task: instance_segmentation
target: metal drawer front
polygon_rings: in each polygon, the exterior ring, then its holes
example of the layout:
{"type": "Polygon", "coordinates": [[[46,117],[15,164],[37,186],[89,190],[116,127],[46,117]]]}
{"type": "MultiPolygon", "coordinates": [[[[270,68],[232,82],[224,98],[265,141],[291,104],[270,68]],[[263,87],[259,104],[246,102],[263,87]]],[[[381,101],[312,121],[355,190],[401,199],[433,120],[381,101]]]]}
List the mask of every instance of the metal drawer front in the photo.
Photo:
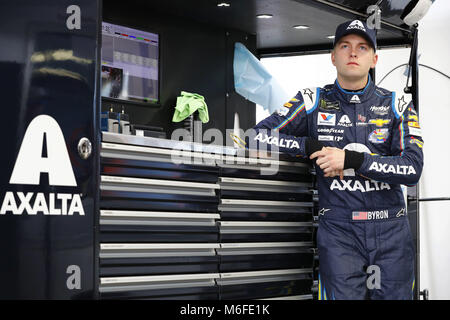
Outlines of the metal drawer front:
{"type": "Polygon", "coordinates": [[[304,248],[308,248],[312,246],[312,242],[270,242],[272,243],[264,242],[258,242],[254,243],[221,243],[219,249],[217,249],[217,253],[222,256],[239,255],[257,255],[278,254],[297,253],[302,252],[304,248]]]}
{"type": "Polygon", "coordinates": [[[120,210],[175,211],[208,212],[217,212],[218,197],[215,192],[219,188],[218,184],[193,182],[152,179],[110,176],[101,176],[101,183],[100,187],[101,191],[101,208],[115,209],[120,210]]]}
{"type": "Polygon", "coordinates": [[[219,286],[221,299],[226,300],[256,299],[270,298],[274,297],[306,295],[311,293],[311,279],[306,273],[304,279],[283,281],[264,282],[256,283],[242,284],[219,286]]]}
{"type": "Polygon", "coordinates": [[[153,161],[168,162],[178,164],[215,166],[217,161],[221,161],[222,156],[220,154],[195,152],[179,150],[164,149],[149,147],[127,145],[121,144],[107,143],[103,142],[101,145],[101,157],[108,158],[153,161]]]}
{"type": "Polygon", "coordinates": [[[301,232],[305,229],[302,227],[312,227],[312,223],[308,222],[260,222],[238,221],[220,221],[219,224],[221,234],[228,234],[235,233],[239,234],[248,233],[294,233],[301,232]]]}
{"type": "Polygon", "coordinates": [[[182,226],[216,226],[216,220],[220,219],[220,215],[218,214],[197,213],[179,212],[158,212],[142,211],[108,210],[100,210],[100,225],[159,225],[182,226]]]}
{"type": "Polygon", "coordinates": [[[219,273],[207,273],[205,274],[188,274],[168,275],[146,276],[120,277],[101,277],[99,289],[100,293],[110,292],[131,291],[175,288],[192,287],[215,286],[215,279],[219,278],[219,273]]]}
{"type": "Polygon", "coordinates": [[[115,191],[101,190],[100,208],[123,210],[174,211],[203,212],[218,212],[218,197],[210,197],[187,195],[154,193],[132,192],[115,191]]]}
{"type": "Polygon", "coordinates": [[[245,255],[221,256],[219,268],[219,272],[236,272],[253,271],[275,269],[307,268],[311,268],[313,265],[313,259],[311,258],[311,254],[305,251],[305,252],[290,253],[286,254],[254,255],[245,255]]]}
{"type": "Polygon", "coordinates": [[[174,274],[201,273],[215,273],[219,272],[219,256],[213,255],[201,255],[205,253],[200,251],[199,255],[158,256],[130,258],[131,257],[119,258],[114,258],[108,257],[100,259],[100,277],[106,277],[130,276],[147,275],[174,274]]]}
{"type": "MultiPolygon", "coordinates": [[[[137,243],[141,242],[153,243],[170,242],[169,247],[173,248],[173,243],[186,242],[208,242],[209,243],[218,241],[218,228],[216,220],[220,218],[220,214],[214,213],[167,212],[147,211],[119,210],[101,210],[100,217],[100,241],[103,243],[137,243]]],[[[149,246],[147,254],[154,251],[155,247],[149,246]]],[[[130,250],[124,250],[123,253],[127,252],[131,254],[131,247],[126,247],[130,250]]]]}
{"type": "Polygon", "coordinates": [[[309,173],[311,167],[309,164],[298,162],[291,162],[276,160],[274,159],[248,158],[232,156],[223,156],[220,163],[217,165],[222,168],[234,169],[253,170],[257,170],[267,174],[273,174],[277,172],[290,172],[301,173],[305,174],[309,173]]]}
{"type": "Polygon", "coordinates": [[[313,231],[312,222],[290,222],[243,221],[218,221],[221,241],[222,243],[261,242],[311,242],[312,240],[313,231]]]}
{"type": "Polygon", "coordinates": [[[310,267],[303,269],[290,269],[270,270],[243,272],[220,273],[221,278],[216,281],[219,285],[221,297],[223,299],[231,299],[235,300],[242,299],[257,299],[275,297],[303,295],[311,293],[312,277],[310,267]]]}
{"type": "Polygon", "coordinates": [[[126,300],[124,299],[155,300],[219,300],[219,290],[218,286],[195,286],[193,287],[167,288],[131,291],[119,291],[105,292],[101,293],[101,298],[110,300],[115,299],[126,300]]]}
{"type": "Polygon", "coordinates": [[[241,284],[245,284],[262,282],[285,281],[304,279],[306,274],[311,274],[313,269],[294,269],[272,270],[254,271],[242,272],[220,273],[220,278],[216,280],[218,284],[223,286],[241,284]]]}
{"type": "Polygon", "coordinates": [[[250,191],[254,192],[257,191],[264,192],[287,193],[299,193],[308,192],[308,188],[312,187],[312,183],[306,182],[297,182],[281,181],[273,180],[251,179],[240,178],[220,177],[219,180],[220,190],[231,190],[250,191]]]}
{"type": "Polygon", "coordinates": [[[313,242],[299,242],[270,242],[242,243],[221,243],[220,248],[216,250],[221,257],[220,272],[246,271],[270,269],[305,268],[312,268],[313,264],[313,253],[310,248],[313,242]]]}
{"type": "Polygon", "coordinates": [[[220,189],[220,199],[241,199],[252,200],[275,201],[303,202],[313,202],[313,196],[311,192],[306,190],[295,193],[282,193],[270,192],[254,191],[232,190],[226,190],[220,189]]]}
{"type": "Polygon", "coordinates": [[[219,234],[217,226],[168,226],[164,225],[160,226],[130,225],[100,225],[100,243],[141,243],[145,242],[152,243],[177,243],[181,242],[192,243],[217,243],[219,234]]]}
{"type": "Polygon", "coordinates": [[[308,170],[302,168],[300,171],[291,172],[279,171],[273,174],[269,175],[262,175],[260,171],[256,170],[252,170],[243,168],[228,168],[220,167],[220,177],[241,178],[250,179],[267,180],[288,181],[295,182],[312,183],[313,181],[312,176],[308,170]]]}
{"type": "Polygon", "coordinates": [[[210,183],[216,183],[218,175],[218,168],[209,166],[200,166],[176,164],[168,162],[162,162],[135,160],[111,158],[101,158],[101,174],[105,175],[146,178],[183,181],[188,181],[210,183]]]}
{"type": "Polygon", "coordinates": [[[310,208],[300,209],[296,212],[266,212],[262,210],[257,212],[233,211],[223,211],[220,213],[222,221],[290,221],[309,222],[313,222],[313,216],[310,208]]]}
{"type": "Polygon", "coordinates": [[[100,246],[100,256],[101,276],[121,276],[140,275],[175,274],[179,274],[209,272],[218,272],[219,258],[216,254],[215,249],[219,248],[219,244],[213,243],[102,243],[100,246]]]}
{"type": "Polygon", "coordinates": [[[234,155],[236,154],[236,149],[228,147],[218,146],[211,144],[204,144],[193,142],[182,141],[163,139],[158,138],[137,136],[120,134],[107,132],[102,132],[102,141],[106,142],[122,144],[129,145],[137,145],[147,147],[154,147],[160,150],[163,148],[167,149],[188,150],[207,153],[211,153],[221,155],[221,154],[234,155]]]}
{"type": "Polygon", "coordinates": [[[313,208],[313,202],[301,202],[279,201],[250,200],[232,199],[220,199],[219,210],[222,211],[231,211],[272,212],[297,212],[298,208],[313,208]]]}
{"type": "Polygon", "coordinates": [[[101,176],[101,190],[113,190],[133,192],[141,192],[175,194],[206,196],[215,196],[215,190],[221,188],[216,184],[211,184],[192,182],[185,182],[166,180],[147,179],[139,178],[132,178],[112,176],[101,176]]]}
{"type": "Polygon", "coordinates": [[[161,244],[141,243],[132,243],[128,244],[120,243],[105,243],[100,245],[100,258],[121,258],[154,257],[187,256],[215,256],[216,254],[215,249],[219,248],[219,244],[197,243],[165,243],[161,244]]]}

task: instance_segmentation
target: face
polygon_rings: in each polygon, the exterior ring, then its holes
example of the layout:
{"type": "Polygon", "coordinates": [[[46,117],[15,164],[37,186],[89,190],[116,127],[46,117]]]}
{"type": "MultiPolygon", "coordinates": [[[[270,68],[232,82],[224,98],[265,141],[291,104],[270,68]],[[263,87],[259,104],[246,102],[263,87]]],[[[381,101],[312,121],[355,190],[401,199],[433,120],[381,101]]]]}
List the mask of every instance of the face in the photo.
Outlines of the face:
{"type": "Polygon", "coordinates": [[[370,68],[374,68],[378,60],[378,56],[374,51],[374,50],[369,44],[367,40],[360,36],[355,34],[349,34],[349,35],[342,37],[333,50],[331,54],[332,63],[337,69],[338,76],[350,81],[356,81],[362,78],[367,78],[368,73],[370,68]]]}

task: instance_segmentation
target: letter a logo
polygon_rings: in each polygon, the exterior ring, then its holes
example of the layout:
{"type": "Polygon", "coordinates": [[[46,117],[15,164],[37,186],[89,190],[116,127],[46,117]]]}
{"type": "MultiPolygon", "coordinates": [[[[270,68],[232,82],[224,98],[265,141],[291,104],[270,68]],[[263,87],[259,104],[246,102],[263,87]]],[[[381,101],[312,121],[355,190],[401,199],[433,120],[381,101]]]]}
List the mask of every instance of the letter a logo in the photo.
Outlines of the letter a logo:
{"type": "Polygon", "coordinates": [[[40,172],[47,172],[49,177],[49,184],[56,186],[77,186],[62,131],[55,119],[47,115],[39,115],[31,121],[25,133],[16,161],[9,183],[12,184],[17,184],[40,185],[40,172]],[[47,147],[47,157],[42,157],[44,134],[46,135],[47,147]]]}
{"type": "Polygon", "coordinates": [[[75,5],[69,5],[71,6],[67,7],[66,13],[71,15],[67,18],[66,23],[66,25],[69,30],[73,30],[75,29],[80,30],[81,28],[81,10],[79,6],[75,5]]]}

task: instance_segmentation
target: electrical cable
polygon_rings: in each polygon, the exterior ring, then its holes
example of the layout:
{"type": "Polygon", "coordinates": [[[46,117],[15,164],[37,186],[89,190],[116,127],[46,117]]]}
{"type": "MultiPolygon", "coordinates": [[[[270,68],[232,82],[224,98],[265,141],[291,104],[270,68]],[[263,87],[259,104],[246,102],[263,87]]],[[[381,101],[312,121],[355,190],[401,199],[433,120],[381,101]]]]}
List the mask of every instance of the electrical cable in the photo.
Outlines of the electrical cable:
{"type": "MultiPolygon", "coordinates": [[[[402,67],[404,66],[408,66],[408,63],[405,63],[398,66],[397,66],[391,70],[378,82],[377,86],[379,86],[384,79],[397,69],[402,67]]],[[[450,79],[450,76],[442,72],[441,71],[427,65],[421,64],[419,64],[419,66],[427,68],[432,70],[440,74],[449,79],[450,79]]]]}
{"type": "Polygon", "coordinates": [[[409,64],[405,63],[403,64],[402,64],[394,68],[390,71],[378,82],[377,86],[379,86],[384,79],[397,69],[401,67],[406,66],[409,64]]]}
{"type": "Polygon", "coordinates": [[[441,71],[427,65],[421,64],[418,65],[421,66],[422,66],[430,69],[448,78],[449,80],[450,78],[450,76],[442,72],[441,71]]]}

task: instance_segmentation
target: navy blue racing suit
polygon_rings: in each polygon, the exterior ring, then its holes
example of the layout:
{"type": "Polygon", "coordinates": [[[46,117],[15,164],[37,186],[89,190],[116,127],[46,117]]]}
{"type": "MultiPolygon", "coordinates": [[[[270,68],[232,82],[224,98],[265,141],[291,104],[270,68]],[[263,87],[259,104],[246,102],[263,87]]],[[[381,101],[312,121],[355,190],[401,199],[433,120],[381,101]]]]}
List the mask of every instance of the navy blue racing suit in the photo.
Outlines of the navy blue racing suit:
{"type": "Polygon", "coordinates": [[[256,125],[256,136],[249,139],[250,147],[274,150],[296,156],[306,157],[323,146],[330,146],[346,150],[344,179],[324,177],[323,171],[315,164],[319,197],[319,226],[317,236],[319,256],[319,299],[413,299],[415,252],[401,185],[413,185],[418,182],[423,168],[423,141],[416,111],[404,94],[398,94],[375,86],[369,75],[366,87],[358,92],[345,91],[337,82],[322,88],[303,89],[292,99],[276,112],[256,125]]]}

